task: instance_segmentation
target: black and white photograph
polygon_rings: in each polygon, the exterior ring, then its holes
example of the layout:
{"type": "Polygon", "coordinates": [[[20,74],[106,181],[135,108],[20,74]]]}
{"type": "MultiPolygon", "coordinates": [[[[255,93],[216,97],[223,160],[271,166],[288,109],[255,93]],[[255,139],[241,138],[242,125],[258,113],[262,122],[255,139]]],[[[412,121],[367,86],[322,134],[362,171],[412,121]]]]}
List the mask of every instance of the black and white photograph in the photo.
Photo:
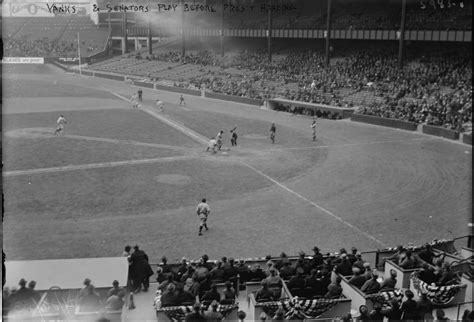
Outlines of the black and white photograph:
{"type": "Polygon", "coordinates": [[[2,321],[263,321],[270,320],[329,321],[474,321],[474,235],[472,206],[472,0],[3,0],[1,9],[2,199],[2,286],[2,321]]]}

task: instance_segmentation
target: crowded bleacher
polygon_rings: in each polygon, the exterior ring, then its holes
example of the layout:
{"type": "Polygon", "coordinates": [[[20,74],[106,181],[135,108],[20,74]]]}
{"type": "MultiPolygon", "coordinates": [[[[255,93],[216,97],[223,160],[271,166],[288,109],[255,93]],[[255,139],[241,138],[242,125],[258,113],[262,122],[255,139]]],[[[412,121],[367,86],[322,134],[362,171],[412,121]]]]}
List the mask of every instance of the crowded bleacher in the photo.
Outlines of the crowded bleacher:
{"type": "MultiPolygon", "coordinates": [[[[159,264],[151,264],[146,253],[137,246],[126,246],[122,255],[129,260],[128,284],[121,286],[117,280],[111,281],[111,287],[98,290],[87,276],[71,304],[76,315],[94,312],[98,316],[134,309],[133,294],[151,291],[154,309],[169,318],[184,319],[191,314],[199,314],[203,320],[219,320],[239,308],[238,294],[245,291],[251,302],[262,309],[260,319],[272,319],[276,315],[283,315],[287,319],[298,318],[298,314],[313,314],[317,305],[319,313],[329,310],[340,301],[348,299],[356,301],[350,294],[350,289],[357,290],[368,300],[367,305],[358,305],[359,312],[355,315],[361,318],[367,315],[371,320],[376,317],[400,320],[421,320],[444,314],[443,308],[453,304],[457,293],[465,286],[461,285],[461,275],[470,271],[469,262],[453,261],[451,240],[436,240],[421,246],[402,246],[377,251],[377,259],[380,255],[380,261],[373,266],[365,256],[370,256],[371,252],[362,252],[353,246],[349,251],[343,248],[334,253],[322,253],[318,247],[313,247],[311,256],[301,251],[296,257],[282,253],[277,257],[268,256],[258,259],[236,259],[225,256],[217,260],[210,260],[208,255],[202,255],[198,260],[189,260],[183,257],[179,262],[169,263],[167,257],[163,256],[159,264]],[[409,270],[412,283],[409,289],[399,286],[409,270]],[[294,308],[294,301],[305,301],[312,303],[313,311],[303,306],[294,308]],[[396,265],[387,272],[387,264],[396,265]],[[415,291],[420,295],[414,300],[415,291]]],[[[17,288],[12,285],[3,289],[3,316],[12,315],[27,310],[36,312],[46,305],[45,292],[35,291],[36,281],[28,281],[22,278],[17,288]]],[[[464,312],[464,317],[472,319],[473,312],[464,312]]],[[[342,319],[352,312],[346,309],[344,316],[334,316],[342,319]]]]}

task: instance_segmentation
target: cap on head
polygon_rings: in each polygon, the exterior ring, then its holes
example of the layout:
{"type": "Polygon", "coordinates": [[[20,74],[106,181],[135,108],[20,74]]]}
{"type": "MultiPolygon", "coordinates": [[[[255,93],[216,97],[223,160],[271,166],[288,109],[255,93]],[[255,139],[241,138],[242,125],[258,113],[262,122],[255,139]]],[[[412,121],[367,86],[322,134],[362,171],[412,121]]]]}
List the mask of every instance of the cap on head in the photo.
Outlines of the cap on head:
{"type": "Polygon", "coordinates": [[[91,284],[91,280],[88,278],[86,278],[83,283],[84,285],[89,286],[91,284]]]}
{"type": "Polygon", "coordinates": [[[206,198],[203,198],[201,201],[205,203],[206,202],[206,198]]]}
{"type": "Polygon", "coordinates": [[[25,286],[27,282],[24,278],[21,278],[19,282],[20,287],[21,286],[25,286]]]}
{"type": "Polygon", "coordinates": [[[34,288],[36,286],[36,282],[33,280],[29,282],[28,285],[29,288],[34,288]]]}

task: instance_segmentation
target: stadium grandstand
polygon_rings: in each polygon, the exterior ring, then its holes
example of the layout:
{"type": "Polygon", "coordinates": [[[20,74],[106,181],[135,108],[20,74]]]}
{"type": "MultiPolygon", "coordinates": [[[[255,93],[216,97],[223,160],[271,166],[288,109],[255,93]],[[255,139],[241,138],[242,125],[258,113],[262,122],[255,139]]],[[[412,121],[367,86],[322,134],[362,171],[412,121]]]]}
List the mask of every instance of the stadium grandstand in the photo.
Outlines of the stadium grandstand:
{"type": "Polygon", "coordinates": [[[44,0],[6,0],[2,2],[3,154],[3,281],[2,316],[5,321],[254,321],[277,320],[320,321],[407,321],[450,320],[473,321],[474,243],[472,208],[472,0],[165,0],[157,1],[78,0],[54,3],[44,0]],[[210,207],[203,220],[200,203],[206,196],[210,207]]]}

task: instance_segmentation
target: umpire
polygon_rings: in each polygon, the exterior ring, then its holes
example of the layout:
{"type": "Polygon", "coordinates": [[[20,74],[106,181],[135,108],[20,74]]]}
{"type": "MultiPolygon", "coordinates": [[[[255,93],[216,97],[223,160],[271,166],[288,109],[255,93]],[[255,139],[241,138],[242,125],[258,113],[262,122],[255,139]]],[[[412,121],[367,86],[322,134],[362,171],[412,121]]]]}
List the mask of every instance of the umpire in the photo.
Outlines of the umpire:
{"type": "Polygon", "coordinates": [[[196,211],[198,216],[199,216],[201,223],[200,221],[199,232],[199,236],[201,236],[203,227],[207,230],[208,230],[207,223],[207,218],[210,213],[210,208],[208,204],[206,202],[206,198],[205,199],[204,197],[198,205],[196,211]]]}

